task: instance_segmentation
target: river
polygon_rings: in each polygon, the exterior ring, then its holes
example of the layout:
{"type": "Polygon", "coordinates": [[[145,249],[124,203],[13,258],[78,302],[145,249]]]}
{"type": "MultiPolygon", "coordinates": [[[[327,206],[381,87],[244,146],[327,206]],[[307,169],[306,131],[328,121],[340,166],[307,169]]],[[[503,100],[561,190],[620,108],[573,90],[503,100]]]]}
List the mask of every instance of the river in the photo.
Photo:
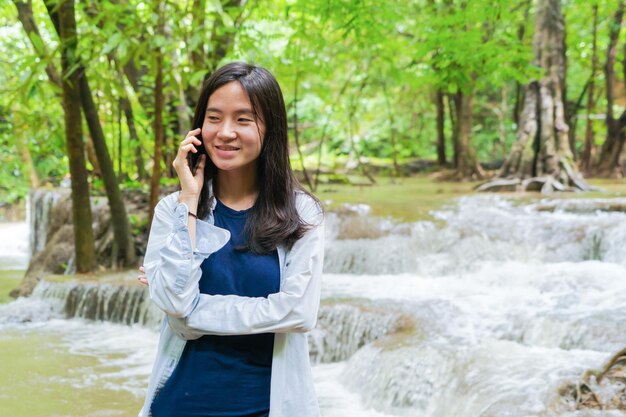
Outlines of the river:
{"type": "MultiPolygon", "coordinates": [[[[449,417],[543,417],[626,416],[620,411],[574,411],[570,402],[559,395],[559,388],[577,381],[585,370],[599,368],[611,355],[626,346],[626,214],[610,208],[626,201],[582,199],[527,201],[491,196],[464,197],[434,215],[436,221],[405,224],[371,218],[362,206],[351,217],[328,215],[327,243],[320,328],[311,334],[315,381],[323,417],[379,417],[392,416],[449,417]]],[[[94,290],[106,301],[120,293],[112,288],[105,290],[65,283],[40,285],[33,297],[0,306],[0,352],[7,360],[0,379],[0,408],[6,416],[132,416],[140,406],[157,341],[153,315],[143,301],[137,301],[134,310],[111,314],[132,325],[84,319],[90,316],[85,306],[77,306],[68,320],[64,311],[70,292],[84,294],[82,300],[95,300],[94,290]]],[[[18,242],[27,242],[24,226],[0,224],[0,235],[5,236],[9,227],[18,242]]],[[[125,299],[141,291],[130,272],[120,278],[131,290],[125,299]]],[[[18,244],[0,246],[0,259],[13,258],[18,244]]]]}

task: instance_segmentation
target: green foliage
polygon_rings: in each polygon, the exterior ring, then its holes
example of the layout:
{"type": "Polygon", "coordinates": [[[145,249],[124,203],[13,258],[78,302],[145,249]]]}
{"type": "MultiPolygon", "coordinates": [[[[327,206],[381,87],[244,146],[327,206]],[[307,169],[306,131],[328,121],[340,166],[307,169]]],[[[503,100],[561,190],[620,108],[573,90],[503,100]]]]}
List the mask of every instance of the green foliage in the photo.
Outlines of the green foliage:
{"type": "Polygon", "coordinates": [[[129,221],[132,229],[132,233],[134,236],[141,235],[145,231],[148,224],[149,219],[147,215],[145,216],[139,216],[135,214],[129,214],[129,221]]]}
{"type": "MultiPolygon", "coordinates": [[[[414,0],[388,2],[377,0],[289,0],[242,2],[243,6],[225,7],[226,0],[164,2],[135,0],[116,2],[100,0],[76,3],[79,35],[78,50],[92,89],[112,159],[125,188],[147,188],[146,178],[139,178],[136,160],[138,151],[148,172],[152,167],[155,55],[163,54],[165,98],[166,154],[173,155],[182,132],[188,130],[198,89],[207,73],[222,63],[238,59],[263,65],[278,76],[290,116],[290,135],[294,136],[296,120],[305,166],[312,171],[320,164],[336,172],[373,158],[434,159],[436,136],[434,94],[438,89],[450,95],[460,90],[474,95],[473,143],[481,160],[502,159],[516,137],[512,115],[516,88],[538,74],[532,63],[531,42],[534,20],[531,0],[508,1],[414,0]],[[130,100],[139,140],[132,140],[119,102],[123,97],[130,100]],[[132,66],[136,79],[127,75],[132,66]]],[[[57,183],[67,175],[60,90],[47,79],[46,64],[60,68],[57,35],[42,2],[32,2],[40,36],[25,34],[13,3],[0,3],[0,101],[0,201],[12,201],[24,195],[29,186],[31,168],[43,182],[57,183]],[[30,152],[33,168],[24,159],[23,147],[30,152]]],[[[591,7],[594,2],[599,6],[600,24],[598,38],[601,66],[604,61],[610,21],[617,3],[604,0],[569,0],[564,2],[568,36],[568,101],[576,101],[590,77],[591,7]]],[[[176,183],[166,171],[161,184],[176,183]]],[[[605,105],[599,86],[597,111],[605,105]]],[[[449,139],[452,132],[448,113],[445,132],[449,139]]],[[[596,123],[597,137],[603,136],[603,123],[596,123]]],[[[603,86],[602,70],[596,76],[596,85],[603,86]]],[[[301,166],[293,148],[294,166],[301,166]]],[[[100,182],[93,180],[92,187],[102,189],[100,182]]],[[[578,133],[585,123],[577,123],[578,133]]],[[[448,143],[449,157],[453,146],[448,143]]]]}

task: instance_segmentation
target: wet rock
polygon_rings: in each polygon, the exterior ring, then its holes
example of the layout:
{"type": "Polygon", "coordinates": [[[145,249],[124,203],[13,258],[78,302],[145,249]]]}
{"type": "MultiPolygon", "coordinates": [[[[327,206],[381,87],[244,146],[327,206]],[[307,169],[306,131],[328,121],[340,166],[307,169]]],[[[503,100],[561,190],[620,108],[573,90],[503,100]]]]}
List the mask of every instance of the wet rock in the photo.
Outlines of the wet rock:
{"type": "Polygon", "coordinates": [[[602,370],[588,370],[577,384],[568,384],[560,389],[559,394],[563,397],[565,402],[572,405],[575,410],[626,410],[626,349],[624,349],[612,357],[605,365],[602,370]]]}
{"type": "MultiPolygon", "coordinates": [[[[13,290],[9,295],[16,297],[30,295],[38,282],[51,274],[67,274],[75,272],[74,259],[74,242],[71,195],[68,189],[40,189],[31,191],[31,221],[30,228],[33,232],[31,238],[31,259],[26,273],[19,287],[13,290]]],[[[91,196],[92,216],[97,262],[100,269],[115,269],[117,265],[114,250],[114,238],[111,222],[111,216],[106,196],[91,196]]],[[[145,252],[148,238],[148,195],[140,190],[124,190],[124,197],[133,235],[138,262],[140,262],[145,252]]],[[[175,186],[161,189],[163,196],[175,191],[175,186]]]]}

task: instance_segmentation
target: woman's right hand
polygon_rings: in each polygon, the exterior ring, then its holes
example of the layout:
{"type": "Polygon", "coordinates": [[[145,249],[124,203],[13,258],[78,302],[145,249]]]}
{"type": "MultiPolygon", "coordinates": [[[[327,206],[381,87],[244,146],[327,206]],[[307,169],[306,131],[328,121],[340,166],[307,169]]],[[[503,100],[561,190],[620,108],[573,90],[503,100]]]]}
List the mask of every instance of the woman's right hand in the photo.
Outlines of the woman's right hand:
{"type": "Polygon", "coordinates": [[[201,127],[188,132],[187,135],[180,145],[176,157],[173,162],[173,166],[178,176],[181,186],[181,199],[198,199],[204,183],[204,168],[207,156],[204,154],[200,156],[195,175],[191,172],[187,159],[189,152],[198,153],[196,146],[202,146],[202,142],[195,136],[201,133],[201,127]]]}

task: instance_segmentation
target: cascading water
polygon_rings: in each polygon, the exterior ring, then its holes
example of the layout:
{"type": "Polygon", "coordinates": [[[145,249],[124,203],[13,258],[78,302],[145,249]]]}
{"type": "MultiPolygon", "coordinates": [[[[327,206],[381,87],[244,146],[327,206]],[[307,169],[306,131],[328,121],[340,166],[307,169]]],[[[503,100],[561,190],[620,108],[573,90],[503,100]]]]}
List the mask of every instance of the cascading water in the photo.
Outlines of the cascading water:
{"type": "MultiPolygon", "coordinates": [[[[139,324],[157,331],[163,320],[163,313],[151,302],[145,287],[133,283],[130,277],[129,282],[134,285],[68,282],[62,283],[41,282],[29,299],[22,299],[10,305],[0,307],[0,323],[15,323],[63,317],[68,318],[78,318],[131,325],[139,324]]],[[[408,319],[395,307],[381,303],[373,303],[367,300],[354,300],[350,302],[335,302],[324,303],[320,308],[317,328],[308,335],[312,362],[327,363],[346,360],[361,347],[373,341],[395,332],[407,325],[408,319]]]]}
{"type": "Polygon", "coordinates": [[[513,201],[495,197],[469,197],[461,199],[456,207],[435,214],[445,225],[440,229],[429,223],[416,223],[407,231],[405,226],[376,238],[332,242],[327,261],[325,288],[327,297],[352,296],[373,299],[393,300],[411,312],[418,331],[390,344],[375,343],[360,350],[350,358],[342,379],[371,407],[398,416],[540,416],[589,415],[582,411],[574,411],[566,399],[559,397],[559,388],[567,383],[576,382],[585,370],[598,368],[614,353],[626,346],[626,311],[621,300],[626,290],[626,213],[612,210],[626,201],[616,200],[597,201],[569,200],[520,205],[513,201]],[[359,275],[348,273],[354,264],[359,275]]]}
{"type": "MultiPolygon", "coordinates": [[[[402,224],[371,218],[361,206],[351,214],[328,214],[327,247],[319,327],[308,336],[323,417],[408,416],[430,417],[551,416],[559,417],[626,416],[621,411],[575,411],[572,402],[558,394],[563,385],[577,381],[585,370],[598,368],[615,352],[626,347],[626,309],[621,301],[626,289],[626,216],[618,207],[626,207],[626,200],[550,200],[531,204],[492,196],[474,196],[460,199],[457,204],[434,214],[437,221],[402,224]]],[[[122,328],[156,329],[161,317],[147,299],[145,290],[136,285],[55,284],[41,283],[33,297],[0,308],[0,326],[24,326],[42,319],[56,326],[77,320],[59,320],[58,316],[82,318],[71,332],[84,335],[80,343],[70,342],[74,349],[109,357],[132,369],[120,386],[139,395],[151,363],[156,331],[142,343],[122,328]],[[103,332],[118,341],[122,337],[144,355],[123,355],[112,341],[105,343],[98,335],[103,332]],[[103,323],[87,322],[83,319],[112,321],[127,324],[111,332],[103,323]]],[[[123,371],[102,377],[117,381],[123,371]]]]}
{"type": "Polygon", "coordinates": [[[28,211],[31,234],[30,232],[30,255],[33,256],[44,249],[48,235],[48,231],[51,211],[54,206],[63,196],[68,194],[69,190],[61,189],[53,191],[45,189],[35,189],[29,195],[29,209],[28,211]]]}

